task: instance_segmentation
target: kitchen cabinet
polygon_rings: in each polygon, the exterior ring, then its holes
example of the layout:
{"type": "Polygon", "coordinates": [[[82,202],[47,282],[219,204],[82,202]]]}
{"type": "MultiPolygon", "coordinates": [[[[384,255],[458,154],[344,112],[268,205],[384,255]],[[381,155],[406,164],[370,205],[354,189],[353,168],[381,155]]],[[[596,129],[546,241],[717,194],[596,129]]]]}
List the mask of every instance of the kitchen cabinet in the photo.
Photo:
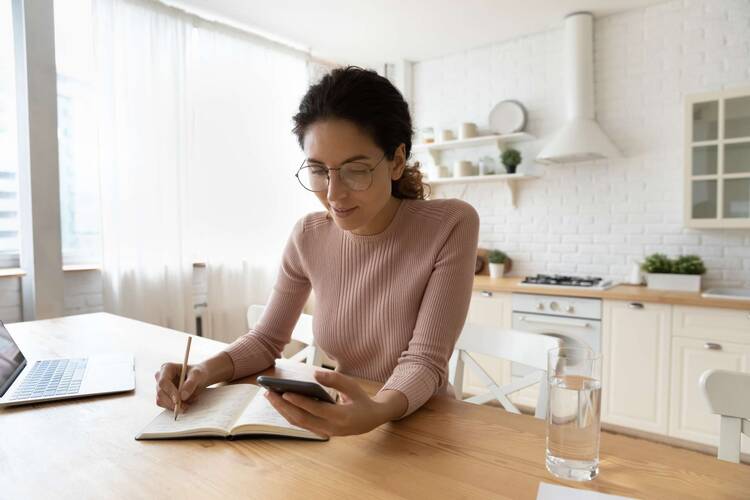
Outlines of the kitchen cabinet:
{"type": "Polygon", "coordinates": [[[746,310],[734,309],[725,309],[689,306],[673,306],[673,337],[686,337],[698,339],[706,339],[717,342],[723,341],[744,344],[750,344],[750,303],[746,310]]]}
{"type": "MultiPolygon", "coordinates": [[[[510,329],[512,318],[512,308],[511,293],[484,291],[473,292],[466,322],[495,327],[499,329],[510,329]]],[[[500,385],[507,383],[510,379],[510,365],[507,361],[487,356],[471,353],[472,356],[485,371],[500,385]]],[[[473,375],[470,370],[465,370],[465,376],[464,393],[479,394],[487,392],[479,379],[473,375]]]]}
{"type": "Polygon", "coordinates": [[[688,227],[712,227],[745,228],[750,227],[750,88],[723,91],[686,96],[685,119],[685,197],[684,213],[688,227]]]}
{"type": "MultiPolygon", "coordinates": [[[[668,435],[675,437],[716,446],[718,442],[720,416],[711,413],[699,383],[700,376],[708,369],[723,369],[750,372],[750,344],[739,344],[727,342],[715,342],[705,339],[675,337],[672,342],[672,383],[670,403],[671,407],[668,435]]],[[[743,435],[742,440],[742,453],[750,453],[750,439],[743,435]]]]}
{"type": "Polygon", "coordinates": [[[670,345],[672,305],[661,304],[607,300],[603,303],[602,326],[602,422],[662,434],[667,434],[668,422],[670,345]]]}

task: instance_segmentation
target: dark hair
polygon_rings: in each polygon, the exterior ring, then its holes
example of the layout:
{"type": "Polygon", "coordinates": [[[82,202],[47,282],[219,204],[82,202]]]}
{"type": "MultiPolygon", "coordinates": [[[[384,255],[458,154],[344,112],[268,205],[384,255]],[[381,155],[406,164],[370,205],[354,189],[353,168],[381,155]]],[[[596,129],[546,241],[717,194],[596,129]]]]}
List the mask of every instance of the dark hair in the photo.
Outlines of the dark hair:
{"type": "MultiPolygon", "coordinates": [[[[352,66],[334,69],[315,84],[310,86],[300,103],[298,112],[293,118],[294,123],[293,132],[297,137],[300,147],[304,145],[304,136],[309,126],[318,120],[331,119],[345,119],[351,121],[370,135],[374,141],[385,153],[387,160],[393,160],[396,150],[401,143],[405,144],[405,157],[408,161],[411,152],[413,131],[408,105],[399,91],[389,80],[379,75],[375,71],[352,66]]],[[[422,181],[422,176],[418,163],[406,166],[400,179],[392,181],[392,195],[398,198],[425,199],[425,185],[422,181]]]]}

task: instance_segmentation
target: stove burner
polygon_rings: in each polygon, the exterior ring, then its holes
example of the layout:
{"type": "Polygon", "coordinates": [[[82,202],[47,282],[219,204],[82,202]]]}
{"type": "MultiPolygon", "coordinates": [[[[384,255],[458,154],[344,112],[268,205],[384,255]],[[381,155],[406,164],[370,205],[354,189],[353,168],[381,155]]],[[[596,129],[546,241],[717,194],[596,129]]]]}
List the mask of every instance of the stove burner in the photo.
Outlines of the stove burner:
{"type": "Polygon", "coordinates": [[[550,275],[538,274],[534,276],[527,277],[521,282],[525,284],[548,285],[579,287],[596,287],[602,280],[602,278],[596,277],[580,277],[557,275],[550,275]]]}

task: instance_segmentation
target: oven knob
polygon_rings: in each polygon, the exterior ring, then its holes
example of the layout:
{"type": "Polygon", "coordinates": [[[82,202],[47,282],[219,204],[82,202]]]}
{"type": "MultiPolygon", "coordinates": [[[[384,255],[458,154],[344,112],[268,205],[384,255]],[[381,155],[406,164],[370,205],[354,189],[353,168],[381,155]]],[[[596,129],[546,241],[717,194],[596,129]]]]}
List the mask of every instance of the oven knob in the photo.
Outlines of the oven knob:
{"type": "Polygon", "coordinates": [[[559,310],[559,306],[557,302],[553,301],[550,304],[550,309],[554,311],[555,311],[559,310]]]}
{"type": "Polygon", "coordinates": [[[575,310],[573,305],[568,305],[565,310],[566,312],[570,314],[574,313],[575,310]]]}
{"type": "Polygon", "coordinates": [[[536,306],[536,309],[542,311],[540,310],[544,310],[544,304],[542,302],[538,302],[536,306]]]}

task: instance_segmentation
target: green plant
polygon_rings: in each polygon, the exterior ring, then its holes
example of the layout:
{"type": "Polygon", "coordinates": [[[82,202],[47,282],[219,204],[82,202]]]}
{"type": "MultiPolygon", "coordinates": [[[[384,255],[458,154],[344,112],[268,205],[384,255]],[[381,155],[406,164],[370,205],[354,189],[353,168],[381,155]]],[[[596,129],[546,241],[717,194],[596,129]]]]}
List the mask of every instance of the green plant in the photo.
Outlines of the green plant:
{"type": "Polygon", "coordinates": [[[508,259],[508,255],[503,252],[499,250],[492,250],[488,252],[488,259],[489,263],[496,264],[504,264],[508,259]]]}
{"type": "Polygon", "coordinates": [[[642,270],[648,273],[672,273],[672,260],[664,254],[659,253],[655,253],[645,258],[641,268],[642,270]]]}
{"type": "Polygon", "coordinates": [[[702,260],[699,256],[693,255],[685,255],[677,258],[673,263],[673,272],[678,274],[695,275],[701,275],[705,273],[706,269],[702,260]]]}
{"type": "Polygon", "coordinates": [[[513,148],[509,148],[502,153],[501,158],[503,165],[510,167],[514,167],[520,164],[522,159],[521,152],[513,148]]]}
{"type": "Polygon", "coordinates": [[[661,253],[654,253],[646,258],[640,269],[648,273],[664,273],[694,275],[700,275],[706,272],[705,266],[701,258],[695,255],[689,255],[681,256],[673,260],[661,253]]]}

